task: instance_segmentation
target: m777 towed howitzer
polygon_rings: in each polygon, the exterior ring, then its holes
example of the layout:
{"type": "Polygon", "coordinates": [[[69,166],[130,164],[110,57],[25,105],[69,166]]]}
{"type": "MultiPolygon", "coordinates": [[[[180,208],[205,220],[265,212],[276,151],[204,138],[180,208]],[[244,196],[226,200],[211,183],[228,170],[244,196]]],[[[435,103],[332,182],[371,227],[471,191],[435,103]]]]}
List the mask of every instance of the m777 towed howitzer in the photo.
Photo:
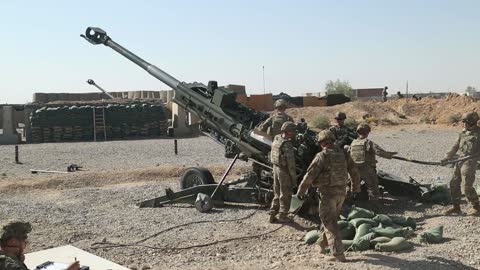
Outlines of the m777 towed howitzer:
{"type": "MultiPolygon", "coordinates": [[[[171,87],[174,91],[174,102],[199,118],[201,131],[225,147],[225,157],[234,159],[217,185],[210,172],[203,168],[194,167],[187,170],[181,178],[181,191],[177,192],[167,189],[166,195],[139,203],[139,207],[158,207],[168,203],[183,202],[194,202],[199,193],[209,194],[214,201],[221,202],[254,203],[267,204],[273,196],[271,166],[268,156],[270,149],[271,141],[267,138],[253,132],[254,128],[269,116],[264,113],[255,111],[237,102],[235,93],[218,86],[217,82],[211,81],[206,85],[199,83],[189,83],[181,82],[157,67],[147,62],[114,41],[101,28],[87,27],[85,35],[80,35],[94,45],[103,44],[111,48],[145,70],[154,77],[171,87]],[[261,173],[251,173],[235,181],[224,184],[224,180],[238,158],[252,161],[261,165],[262,169],[261,173]]],[[[393,195],[400,195],[413,196],[418,199],[430,191],[424,186],[409,182],[379,171],[379,182],[393,195]]],[[[308,131],[295,141],[298,150],[296,162],[299,173],[297,180],[301,179],[306,169],[319,149],[315,139],[316,133],[312,131],[308,131]]],[[[202,210],[202,206],[196,208],[202,210]]]]}

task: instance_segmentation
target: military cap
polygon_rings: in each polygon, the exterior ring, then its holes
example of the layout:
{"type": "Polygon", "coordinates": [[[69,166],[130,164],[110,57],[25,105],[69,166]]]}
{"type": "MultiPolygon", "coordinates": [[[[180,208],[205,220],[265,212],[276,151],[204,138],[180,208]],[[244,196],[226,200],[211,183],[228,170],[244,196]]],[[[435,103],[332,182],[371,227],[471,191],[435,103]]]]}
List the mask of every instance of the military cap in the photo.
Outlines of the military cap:
{"type": "Polygon", "coordinates": [[[356,130],[358,134],[359,133],[365,132],[369,133],[371,131],[371,127],[367,124],[365,123],[363,123],[358,125],[356,130]]]}
{"type": "Polygon", "coordinates": [[[335,119],[338,120],[345,120],[346,118],[346,114],[342,112],[337,112],[335,116],[335,119]]]}
{"type": "Polygon", "coordinates": [[[0,232],[0,243],[5,244],[8,240],[12,238],[25,239],[27,238],[27,234],[31,232],[32,228],[30,223],[26,222],[21,222],[17,221],[15,222],[11,222],[3,227],[1,231],[0,232]]]}
{"type": "Polygon", "coordinates": [[[461,118],[462,122],[465,122],[471,125],[472,125],[476,124],[479,120],[479,114],[478,116],[477,112],[467,112],[469,113],[464,113],[461,118]]]}
{"type": "Polygon", "coordinates": [[[296,130],[296,126],[293,122],[289,121],[286,121],[288,122],[283,123],[281,127],[281,132],[295,132],[296,130]]]}
{"type": "Polygon", "coordinates": [[[329,141],[333,142],[335,141],[335,137],[333,133],[329,130],[322,130],[317,136],[317,138],[318,142],[322,142],[327,140],[331,140],[329,141]]]}
{"type": "Polygon", "coordinates": [[[276,108],[287,108],[288,104],[286,100],[284,99],[279,99],[275,101],[274,106],[276,108]]]}

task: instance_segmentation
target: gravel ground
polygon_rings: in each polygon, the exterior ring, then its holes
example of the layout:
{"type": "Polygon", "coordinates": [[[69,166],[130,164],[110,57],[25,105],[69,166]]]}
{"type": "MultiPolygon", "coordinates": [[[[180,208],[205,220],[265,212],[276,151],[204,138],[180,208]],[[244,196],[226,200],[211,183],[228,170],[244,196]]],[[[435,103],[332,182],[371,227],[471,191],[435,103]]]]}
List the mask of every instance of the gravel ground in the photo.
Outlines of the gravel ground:
{"type": "MultiPolygon", "coordinates": [[[[192,206],[182,205],[150,209],[139,209],[134,206],[137,202],[163,194],[164,187],[177,188],[177,180],[172,178],[152,181],[128,181],[124,183],[108,184],[96,186],[80,185],[75,188],[44,188],[35,190],[5,188],[0,191],[0,220],[21,219],[31,221],[35,228],[30,238],[32,251],[69,244],[134,269],[316,269],[320,268],[339,269],[476,269],[480,268],[479,237],[471,237],[480,234],[480,218],[463,216],[445,217],[440,214],[445,210],[443,206],[422,204],[398,198],[384,211],[390,214],[403,214],[415,217],[419,225],[418,231],[440,224],[445,225],[445,243],[433,245],[420,244],[414,237],[411,241],[415,244],[414,249],[403,253],[350,252],[346,255],[350,262],[346,264],[326,262],[315,247],[304,245],[301,240],[307,231],[316,225],[299,217],[289,226],[268,223],[265,211],[253,205],[233,205],[219,209],[207,214],[199,214],[192,206]],[[141,243],[148,246],[163,247],[159,249],[140,247],[106,248],[94,249],[92,243],[104,241],[122,243],[131,243],[153,235],[159,234],[141,243]],[[208,243],[228,238],[262,234],[273,230],[277,230],[259,237],[218,243],[213,245],[188,249],[181,249],[191,245],[208,243]],[[193,224],[158,233],[173,226],[200,221],[214,221],[193,224]]],[[[221,157],[224,151],[206,138],[179,140],[181,153],[185,153],[181,158],[171,154],[172,140],[135,141],[89,144],[81,143],[22,146],[22,160],[32,166],[53,166],[49,161],[59,168],[66,165],[65,161],[74,152],[76,160],[70,161],[86,166],[90,169],[107,170],[114,168],[125,168],[154,166],[158,163],[174,163],[183,164],[191,162],[203,165],[229,163],[221,157]],[[35,157],[43,160],[33,164],[35,157]],[[121,145],[113,150],[112,144],[121,145]],[[167,153],[160,158],[162,151],[167,153]],[[83,158],[82,153],[89,154],[83,158]]],[[[391,151],[397,151],[403,156],[429,160],[439,160],[454,142],[456,129],[416,128],[391,129],[375,131],[372,137],[378,144],[391,151]]],[[[420,166],[400,161],[379,159],[379,168],[403,177],[410,176],[424,183],[430,183],[438,176],[447,178],[451,172],[449,168],[420,166]]],[[[1,168],[9,174],[1,182],[15,180],[9,176],[22,176],[24,165],[12,166],[9,159],[7,166],[1,168]]],[[[80,172],[73,178],[66,174],[64,181],[83,181],[82,177],[89,178],[90,173],[80,172]]],[[[6,153],[12,147],[1,147],[1,153],[6,153]]],[[[54,181],[63,180],[57,176],[54,181]]],[[[118,177],[118,171],[113,177],[118,177]]]]}

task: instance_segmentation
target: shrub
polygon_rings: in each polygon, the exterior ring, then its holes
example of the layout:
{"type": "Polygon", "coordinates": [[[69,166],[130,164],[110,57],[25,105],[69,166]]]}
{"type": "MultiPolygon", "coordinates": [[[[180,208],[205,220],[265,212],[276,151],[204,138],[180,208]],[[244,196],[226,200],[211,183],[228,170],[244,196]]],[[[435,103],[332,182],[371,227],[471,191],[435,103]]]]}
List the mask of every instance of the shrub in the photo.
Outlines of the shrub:
{"type": "Polygon", "coordinates": [[[460,122],[461,118],[462,115],[459,113],[455,113],[457,114],[453,114],[449,115],[448,120],[450,124],[456,124],[460,122]]]}
{"type": "Polygon", "coordinates": [[[376,117],[372,116],[371,116],[366,119],[364,120],[366,120],[368,124],[373,124],[377,125],[378,123],[378,119],[376,117]]]}
{"type": "Polygon", "coordinates": [[[319,115],[314,119],[312,124],[313,126],[314,127],[318,129],[327,129],[330,125],[330,119],[327,117],[323,115],[319,115]]]}

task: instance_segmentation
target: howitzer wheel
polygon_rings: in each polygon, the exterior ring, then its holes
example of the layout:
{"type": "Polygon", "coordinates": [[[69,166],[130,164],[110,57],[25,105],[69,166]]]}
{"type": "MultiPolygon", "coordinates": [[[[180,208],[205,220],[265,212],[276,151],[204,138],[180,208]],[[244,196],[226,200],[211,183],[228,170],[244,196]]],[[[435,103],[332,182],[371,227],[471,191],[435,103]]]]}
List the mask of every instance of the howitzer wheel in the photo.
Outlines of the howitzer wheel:
{"type": "Polygon", "coordinates": [[[211,184],[215,184],[214,179],[212,175],[209,171],[208,169],[201,167],[190,167],[192,168],[188,168],[182,176],[180,180],[180,188],[183,189],[189,188],[200,185],[211,184]]]}

